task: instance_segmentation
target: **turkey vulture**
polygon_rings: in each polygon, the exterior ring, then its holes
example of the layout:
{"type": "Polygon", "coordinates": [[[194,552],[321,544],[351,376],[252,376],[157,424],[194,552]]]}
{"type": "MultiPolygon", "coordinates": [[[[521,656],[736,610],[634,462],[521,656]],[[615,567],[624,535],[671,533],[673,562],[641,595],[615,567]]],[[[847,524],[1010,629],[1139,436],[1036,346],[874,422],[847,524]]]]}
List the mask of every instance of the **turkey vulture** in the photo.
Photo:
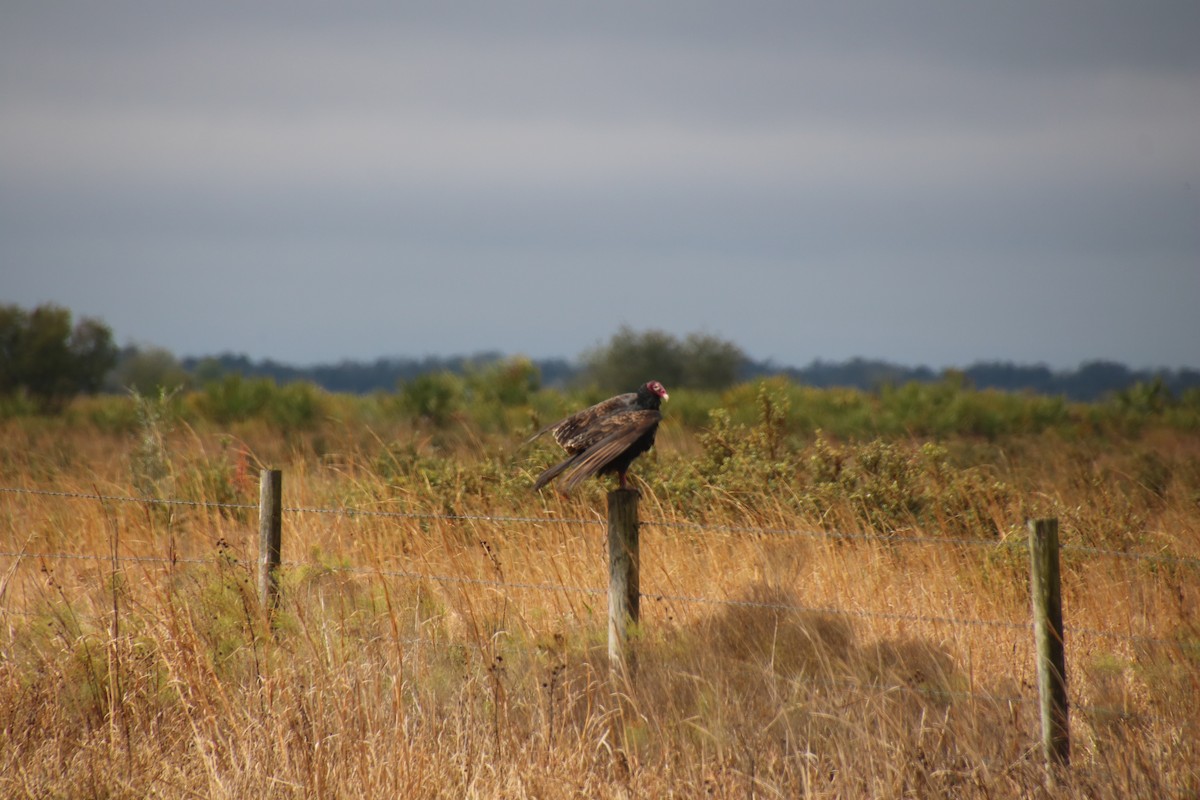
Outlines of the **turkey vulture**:
{"type": "Polygon", "coordinates": [[[658,425],[662,417],[659,407],[669,396],[659,381],[649,381],[634,392],[618,395],[567,417],[538,431],[529,442],[550,430],[555,440],[570,455],[567,459],[545,470],[536,480],[533,488],[538,491],[561,474],[570,470],[561,488],[567,493],[590,475],[617,472],[621,489],[628,488],[626,473],[632,461],[652,447],[658,425]]]}

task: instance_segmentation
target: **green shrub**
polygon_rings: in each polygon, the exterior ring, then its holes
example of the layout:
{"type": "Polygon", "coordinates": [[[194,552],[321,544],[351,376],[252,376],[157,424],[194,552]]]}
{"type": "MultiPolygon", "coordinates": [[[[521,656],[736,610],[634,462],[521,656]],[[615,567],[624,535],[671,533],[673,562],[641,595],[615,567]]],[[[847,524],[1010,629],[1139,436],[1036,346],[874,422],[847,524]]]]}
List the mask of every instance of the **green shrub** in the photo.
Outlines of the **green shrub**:
{"type": "Polygon", "coordinates": [[[993,510],[1010,501],[1013,492],[978,468],[960,469],[950,465],[946,449],[931,443],[919,445],[879,440],[839,447],[820,436],[812,446],[800,479],[804,487],[798,501],[812,515],[826,519],[829,508],[842,508],[841,518],[848,516],[874,532],[889,533],[916,528],[927,534],[942,534],[959,537],[998,536],[993,510]]]}
{"type": "Polygon", "coordinates": [[[527,358],[516,357],[490,363],[484,368],[470,371],[467,377],[468,385],[473,402],[508,407],[527,405],[533,394],[539,390],[541,382],[539,369],[527,358]]]}
{"type": "Polygon", "coordinates": [[[235,373],[206,384],[195,402],[201,415],[217,423],[224,424],[244,421],[261,416],[270,402],[275,386],[274,381],[266,378],[247,379],[235,373]]]}
{"type": "Polygon", "coordinates": [[[400,387],[397,401],[400,408],[410,418],[427,421],[437,426],[444,426],[452,420],[455,413],[462,408],[464,400],[464,389],[463,380],[458,376],[448,372],[441,372],[422,375],[410,381],[404,382],[400,387]]]}
{"type": "Polygon", "coordinates": [[[311,430],[324,417],[326,411],[325,392],[312,384],[304,382],[289,383],[281,388],[272,388],[267,410],[267,420],[281,430],[311,430]]]}
{"type": "Polygon", "coordinates": [[[771,384],[765,382],[759,386],[757,401],[758,418],[756,424],[749,426],[735,421],[729,409],[725,406],[711,410],[709,427],[699,436],[704,455],[699,464],[699,472],[703,480],[731,494],[752,494],[777,483],[790,481],[796,473],[798,465],[795,449],[788,442],[788,414],[790,406],[787,395],[774,391],[771,384]]]}
{"type": "MultiPolygon", "coordinates": [[[[784,503],[832,528],[849,525],[886,533],[913,529],[955,536],[989,536],[997,534],[994,510],[1011,499],[1011,490],[980,468],[957,468],[951,464],[947,450],[936,444],[876,439],[838,444],[820,431],[812,442],[803,445],[795,434],[789,390],[778,382],[764,382],[758,386],[756,419],[751,425],[738,421],[728,406],[712,410],[708,427],[699,436],[703,455],[695,462],[693,478],[686,469],[664,476],[669,490],[687,498],[700,494],[736,503],[741,510],[752,510],[755,503],[784,503]]],[[[745,394],[741,387],[726,400],[745,394]]]]}

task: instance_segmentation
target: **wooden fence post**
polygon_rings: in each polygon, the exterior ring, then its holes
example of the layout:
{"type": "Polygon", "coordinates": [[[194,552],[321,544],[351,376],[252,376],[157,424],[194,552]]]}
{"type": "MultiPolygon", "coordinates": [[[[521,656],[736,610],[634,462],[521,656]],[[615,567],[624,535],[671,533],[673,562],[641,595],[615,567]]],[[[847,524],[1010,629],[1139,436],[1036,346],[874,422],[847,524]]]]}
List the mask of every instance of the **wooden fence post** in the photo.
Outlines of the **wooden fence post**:
{"type": "Polygon", "coordinates": [[[281,470],[263,469],[260,476],[260,505],[258,583],[260,601],[264,608],[272,610],[277,606],[279,585],[278,573],[281,560],[281,523],[282,495],[281,491],[282,475],[281,470]]]}
{"type": "Polygon", "coordinates": [[[1031,587],[1037,656],[1037,675],[1040,700],[1043,752],[1047,766],[1067,766],[1069,762],[1069,737],[1062,613],[1058,525],[1057,519],[1041,519],[1028,521],[1031,562],[1031,587]]]}
{"type": "Polygon", "coordinates": [[[638,624],[640,616],[639,552],[638,491],[629,489],[620,489],[608,493],[608,541],[610,574],[609,593],[608,642],[610,668],[632,678],[636,670],[636,659],[629,642],[631,629],[638,624]]]}

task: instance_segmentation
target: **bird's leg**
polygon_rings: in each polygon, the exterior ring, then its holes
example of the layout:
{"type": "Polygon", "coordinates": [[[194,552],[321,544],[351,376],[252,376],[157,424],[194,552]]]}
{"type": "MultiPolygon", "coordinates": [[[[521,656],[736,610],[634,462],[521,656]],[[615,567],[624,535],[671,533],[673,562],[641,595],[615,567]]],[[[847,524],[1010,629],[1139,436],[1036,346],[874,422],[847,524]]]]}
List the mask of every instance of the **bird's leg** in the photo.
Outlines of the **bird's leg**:
{"type": "Polygon", "coordinates": [[[622,470],[618,472],[619,482],[619,490],[626,490],[629,488],[626,477],[626,472],[622,470]]]}

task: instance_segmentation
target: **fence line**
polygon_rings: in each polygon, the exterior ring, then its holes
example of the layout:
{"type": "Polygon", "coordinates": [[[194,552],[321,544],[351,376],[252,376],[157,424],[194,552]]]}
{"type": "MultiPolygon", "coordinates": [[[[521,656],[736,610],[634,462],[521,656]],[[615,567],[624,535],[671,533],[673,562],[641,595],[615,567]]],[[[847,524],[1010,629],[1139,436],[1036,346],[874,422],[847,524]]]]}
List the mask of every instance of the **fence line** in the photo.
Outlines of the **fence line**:
{"type": "Polygon", "coordinates": [[[6,493],[57,497],[79,499],[86,499],[111,502],[138,503],[152,505],[173,505],[195,507],[227,508],[240,509],[257,509],[259,504],[231,503],[221,503],[209,501],[196,501],[179,499],[108,495],[96,493],[85,493],[17,487],[0,487],[0,492],[6,493]]]}
{"type": "MultiPolygon", "coordinates": [[[[221,563],[222,559],[218,558],[197,558],[157,556],[114,556],[110,554],[82,554],[43,552],[13,551],[0,551],[0,558],[4,557],[20,559],[73,560],[95,561],[109,563],[113,562],[183,564],[210,564],[221,563]]],[[[234,563],[241,563],[234,559],[234,563]]]]}
{"type": "MultiPolygon", "coordinates": [[[[927,624],[987,627],[1030,631],[1033,623],[948,616],[931,616],[889,612],[858,611],[828,606],[817,606],[749,600],[642,592],[641,597],[646,600],[697,605],[744,607],[843,616],[856,618],[914,622],[927,624]]],[[[320,564],[308,562],[284,561],[281,565],[290,569],[305,568],[326,572],[338,572],[365,575],[376,575],[412,580],[427,580],[435,583],[483,586],[495,588],[583,594],[598,596],[607,595],[607,588],[590,587],[544,582],[521,582],[426,573],[408,570],[320,564]]],[[[104,563],[195,564],[232,564],[252,571],[254,563],[230,557],[191,558],[159,556],[123,556],[37,552],[0,551],[0,558],[94,561],[104,563]]],[[[1169,645],[1179,645],[1176,640],[1067,625],[1066,634],[1129,642],[1169,645]]]]}
{"type": "Polygon", "coordinates": [[[604,521],[600,519],[543,517],[465,514],[440,514],[425,512],[402,512],[340,508],[296,507],[283,507],[283,512],[294,513],[336,515],[351,517],[355,516],[426,520],[461,521],[479,521],[504,523],[543,524],[548,523],[604,526],[604,521]]]}
{"type": "MultiPolygon", "coordinates": [[[[630,649],[629,629],[639,623],[639,600],[770,609],[926,624],[1033,630],[1037,654],[1036,663],[1044,758],[1048,770],[1069,765],[1069,699],[1064,642],[1067,632],[1062,621],[1058,519],[1028,520],[1033,619],[1030,623],[800,605],[749,599],[706,597],[641,592],[639,586],[639,545],[638,492],[622,489],[608,493],[607,529],[610,573],[608,590],[549,582],[512,582],[504,580],[499,561],[485,541],[480,541],[491,556],[499,579],[427,574],[418,571],[287,562],[288,567],[477,586],[608,595],[608,656],[610,672],[632,682],[637,670],[637,654],[630,649]]],[[[333,508],[283,507],[279,469],[262,469],[258,504],[216,503],[165,498],[136,497],[5,487],[0,492],[116,502],[259,510],[260,547],[257,561],[260,603],[273,623],[277,609],[283,512],[432,520],[535,524],[572,524],[560,518],[420,513],[333,508]]],[[[826,532],[646,521],[665,528],[838,539],[858,539],[893,543],[988,546],[1004,543],[991,540],[921,536],[851,535],[826,532]]],[[[76,558],[111,564],[115,581],[118,563],[179,563],[175,557],[120,557],[115,532],[110,553],[105,556],[23,552],[5,554],[16,559],[4,579],[5,587],[24,558],[76,558]]],[[[1157,562],[1200,564],[1199,559],[1104,550],[1081,546],[1077,552],[1157,562]]],[[[1116,631],[1081,631],[1118,640],[1135,640],[1116,631]]],[[[118,600],[114,584],[112,636],[118,632],[118,600]]],[[[577,524],[600,524],[597,519],[572,521],[577,524]]]]}
{"type": "MultiPolygon", "coordinates": [[[[857,617],[945,624],[971,625],[1023,629],[1029,629],[1031,624],[1005,621],[949,617],[931,617],[890,612],[856,611],[834,607],[822,607],[727,598],[675,595],[643,592],[642,597],[653,601],[692,604],[761,608],[857,617]]],[[[595,595],[607,595],[607,588],[590,587],[553,583],[516,582],[493,579],[433,574],[407,570],[320,564],[308,562],[284,561],[281,565],[292,569],[306,568],[320,571],[383,576],[415,580],[428,580],[433,582],[555,592],[570,592],[595,595]]],[[[107,563],[115,561],[137,563],[222,563],[220,558],[198,559],[174,559],[167,557],[139,556],[123,556],[29,552],[25,553],[0,551],[0,557],[43,559],[87,560],[107,563]]]]}
{"type": "MultiPolygon", "coordinates": [[[[1006,540],[956,537],[910,536],[868,533],[853,533],[745,526],[719,525],[694,522],[646,519],[640,521],[640,525],[669,529],[686,529],[719,533],[744,533],[768,536],[785,536],[848,541],[873,541],[891,544],[932,545],[953,545],[998,548],[1006,544],[1006,540]]],[[[285,506],[281,509],[285,513],[320,514],[352,517],[369,517],[422,520],[489,522],[508,524],[555,524],[604,526],[604,520],[597,518],[575,518],[385,511],[368,509],[285,506]]],[[[259,508],[258,503],[232,503],[100,494],[0,486],[0,493],[19,494],[153,505],[170,505],[204,508],[253,510],[259,508]]],[[[1200,559],[1187,557],[1122,551],[1081,545],[1064,544],[1059,548],[1063,552],[1167,564],[1177,564],[1200,569],[1200,559]]],[[[1013,548],[1011,552],[1028,556],[1025,548],[1013,548]]]]}
{"type": "MultiPolygon", "coordinates": [[[[908,614],[897,612],[872,612],[728,598],[642,593],[650,601],[761,608],[935,624],[1030,629],[1031,623],[908,614]]],[[[702,523],[646,520],[640,524],[672,529],[796,536],[842,540],[855,540],[910,544],[940,544],[995,547],[1003,542],[987,539],[945,538],[922,536],[906,537],[722,525],[706,525],[702,523]]],[[[437,583],[486,586],[500,588],[604,595],[607,589],[550,583],[534,583],[430,574],[406,570],[324,565],[285,561],[284,566],[366,574],[376,574],[412,580],[429,580],[437,583]]],[[[283,512],[408,519],[533,524],[565,524],[604,525],[600,519],[400,512],[346,508],[284,507],[283,512]]],[[[100,501],[184,506],[223,509],[258,509],[260,504],[219,502],[113,495],[0,486],[0,493],[35,495],[100,501]]],[[[38,552],[0,552],[0,557],[94,561],[98,562],[178,564],[239,563],[237,559],[102,555],[38,552]]],[[[1063,545],[1060,550],[1137,560],[1200,565],[1200,559],[1123,552],[1076,545],[1063,545]]],[[[1174,645],[1173,640],[1068,625],[1066,633],[1123,641],[1174,645]]],[[[1023,547],[1011,551],[1028,555],[1023,547]]]]}
{"type": "MultiPolygon", "coordinates": [[[[933,623],[972,625],[1027,629],[1031,627],[1029,623],[1014,623],[1005,621],[947,617],[926,617],[886,612],[855,611],[833,607],[818,607],[795,604],[696,596],[661,594],[642,592],[641,598],[663,602],[678,602],[688,604],[717,605],[799,611],[809,613],[850,616],[862,618],[895,619],[933,623]]],[[[330,567],[293,562],[285,562],[284,566],[313,566],[330,571],[369,574],[415,579],[424,579],[436,582],[457,582],[506,588],[532,589],[548,591],[562,591],[604,595],[608,592],[607,588],[584,587],[552,583],[537,584],[425,574],[409,571],[340,566],[330,567]]]]}

